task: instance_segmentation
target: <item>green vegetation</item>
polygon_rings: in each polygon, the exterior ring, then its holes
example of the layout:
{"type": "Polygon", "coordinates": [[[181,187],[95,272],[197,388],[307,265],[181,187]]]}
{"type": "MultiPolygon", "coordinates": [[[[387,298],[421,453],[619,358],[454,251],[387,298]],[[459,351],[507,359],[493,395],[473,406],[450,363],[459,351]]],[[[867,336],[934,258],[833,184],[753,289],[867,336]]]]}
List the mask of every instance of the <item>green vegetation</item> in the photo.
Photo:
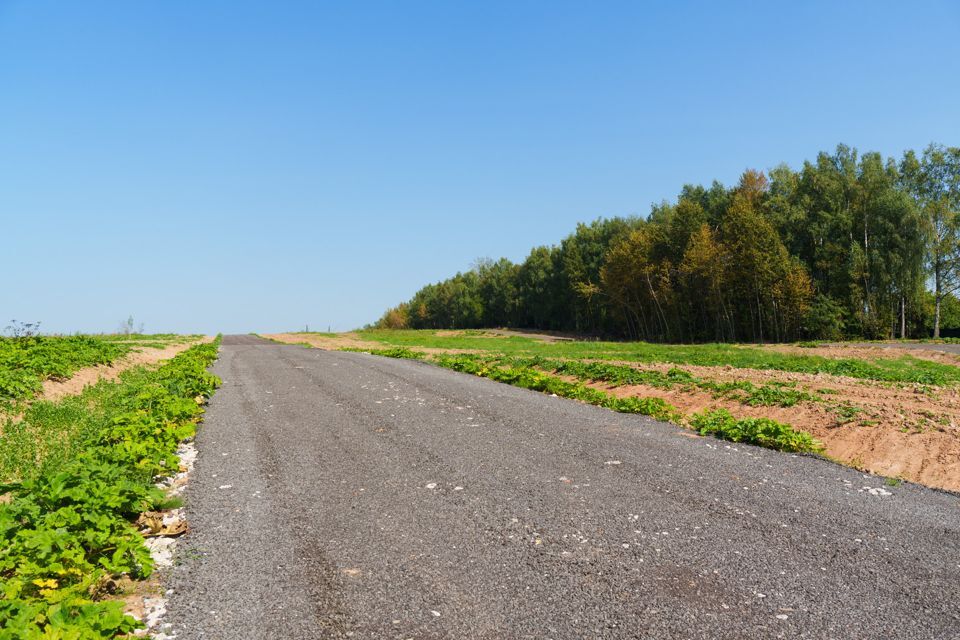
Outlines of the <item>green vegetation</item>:
{"type": "Polygon", "coordinates": [[[634,342],[567,341],[547,342],[533,338],[516,336],[504,337],[474,332],[463,335],[436,335],[436,331],[392,330],[366,330],[358,332],[360,338],[392,347],[470,350],[515,356],[535,356],[583,361],[596,360],[706,366],[728,366],[739,368],[834,375],[894,383],[914,383],[934,385],[957,384],[960,380],[960,367],[907,356],[900,358],[879,358],[872,360],[845,358],[829,358],[809,353],[800,354],[784,353],[765,348],[726,344],[670,345],[634,342]]]}
{"type": "Polygon", "coordinates": [[[105,638],[127,633],[142,625],[124,614],[122,602],[101,599],[110,580],[125,573],[137,579],[149,575],[154,564],[140,534],[129,522],[143,511],[169,506],[164,494],[153,485],[156,476],[168,476],[177,471],[177,443],[193,434],[203,412],[202,401],[213,393],[220,380],[205,370],[216,357],[219,342],[194,346],[154,370],[136,369],[123,373],[119,382],[102,382],[79,398],[55,404],[40,401],[29,408],[21,421],[8,420],[0,437],[4,476],[10,483],[0,488],[10,499],[0,507],[0,640],[105,638]],[[41,445],[29,446],[32,438],[44,439],[41,445]]]}
{"type": "Polygon", "coordinates": [[[817,401],[819,397],[791,387],[788,383],[771,383],[758,386],[748,381],[718,382],[701,379],[681,369],[672,368],[665,373],[648,370],[641,370],[628,366],[596,362],[587,363],[576,361],[556,362],[544,361],[544,365],[549,367],[558,373],[575,376],[582,380],[599,381],[608,382],[617,386],[643,384],[666,389],[677,387],[694,388],[712,393],[714,397],[734,399],[751,406],[793,406],[802,401],[817,401]]]}
{"type": "MultiPolygon", "coordinates": [[[[520,387],[601,406],[622,413],[633,413],[646,415],[660,420],[678,422],[681,417],[678,411],[668,403],[658,398],[619,398],[605,392],[588,387],[582,384],[572,383],[529,366],[501,366],[497,361],[488,361],[468,355],[441,355],[432,361],[443,367],[487,378],[520,387]]],[[[394,357],[412,357],[406,355],[394,357]]],[[[387,355],[387,351],[380,354],[387,355]]]]}
{"type": "Polygon", "coordinates": [[[690,421],[692,426],[702,435],[711,435],[726,440],[751,444],[787,452],[814,453],[821,453],[824,447],[808,433],[795,430],[788,425],[766,418],[749,418],[735,419],[725,408],[695,414],[690,421]]]}
{"type": "Polygon", "coordinates": [[[27,399],[39,392],[45,379],[67,379],[80,368],[100,364],[108,364],[129,352],[131,346],[91,336],[48,337],[43,335],[12,338],[0,338],[0,403],[27,399]]]}
{"type": "Polygon", "coordinates": [[[580,225],[556,246],[535,247],[523,262],[481,260],[469,271],[419,289],[410,300],[388,310],[377,323],[378,328],[450,329],[507,326],[634,338],[658,342],[765,342],[855,337],[874,338],[939,335],[940,326],[959,327],[960,308],[953,294],[960,289],[960,148],[931,145],[919,156],[910,150],[899,161],[839,145],[834,153],[821,153],[797,172],[782,164],[765,174],[747,170],[733,189],[715,182],[709,187],[685,185],[674,202],[655,205],[647,218],[613,218],[580,225]]]}
{"type": "Polygon", "coordinates": [[[196,334],[190,335],[182,334],[109,334],[94,336],[98,339],[121,344],[130,347],[162,348],[167,346],[192,342],[200,340],[204,336],[196,334]]]}
{"type": "MultiPolygon", "coordinates": [[[[376,350],[354,348],[342,348],[341,351],[368,353],[385,357],[404,359],[412,359],[419,360],[425,357],[426,353],[411,350],[404,347],[396,347],[388,349],[376,350]]],[[[303,346],[312,347],[309,343],[296,343],[303,346]]]]}

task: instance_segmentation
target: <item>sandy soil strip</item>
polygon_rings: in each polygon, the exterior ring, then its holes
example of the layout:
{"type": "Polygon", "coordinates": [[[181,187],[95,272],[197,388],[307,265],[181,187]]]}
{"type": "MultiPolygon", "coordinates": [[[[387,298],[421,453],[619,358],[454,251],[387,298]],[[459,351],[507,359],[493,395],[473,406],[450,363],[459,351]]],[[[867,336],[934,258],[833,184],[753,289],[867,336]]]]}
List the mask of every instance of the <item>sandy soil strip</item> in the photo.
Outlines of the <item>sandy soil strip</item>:
{"type": "Polygon", "coordinates": [[[960,356],[932,348],[927,349],[921,348],[903,348],[888,344],[873,346],[861,344],[847,345],[826,345],[814,347],[803,347],[787,344],[767,344],[763,345],[743,345],[792,355],[809,356],[819,356],[832,359],[842,359],[847,358],[871,360],[884,359],[899,359],[905,357],[909,357],[957,366],[960,362],[960,356]]]}
{"type": "Polygon", "coordinates": [[[356,334],[352,332],[338,334],[334,337],[318,335],[293,333],[265,334],[259,334],[264,338],[283,343],[294,344],[305,343],[311,346],[323,349],[334,350],[345,348],[372,349],[382,349],[389,348],[389,345],[363,340],[356,334]]]}
{"type": "Polygon", "coordinates": [[[207,336],[200,340],[174,344],[162,348],[138,347],[122,358],[109,365],[98,365],[78,370],[72,377],[64,381],[47,380],[43,382],[43,390],[34,400],[54,401],[67,396],[80,394],[86,386],[95,384],[101,380],[116,380],[122,372],[133,367],[145,365],[151,365],[172,358],[179,353],[196,344],[213,341],[212,337],[207,336]]]}
{"type": "MultiPolygon", "coordinates": [[[[291,333],[269,334],[259,334],[261,337],[286,344],[307,344],[313,347],[329,350],[337,350],[347,348],[370,350],[383,350],[392,348],[392,345],[371,341],[364,340],[352,332],[346,332],[333,337],[318,335],[291,333]]],[[[477,349],[451,349],[415,346],[410,346],[411,350],[429,354],[487,353],[486,351],[477,349]]]]}

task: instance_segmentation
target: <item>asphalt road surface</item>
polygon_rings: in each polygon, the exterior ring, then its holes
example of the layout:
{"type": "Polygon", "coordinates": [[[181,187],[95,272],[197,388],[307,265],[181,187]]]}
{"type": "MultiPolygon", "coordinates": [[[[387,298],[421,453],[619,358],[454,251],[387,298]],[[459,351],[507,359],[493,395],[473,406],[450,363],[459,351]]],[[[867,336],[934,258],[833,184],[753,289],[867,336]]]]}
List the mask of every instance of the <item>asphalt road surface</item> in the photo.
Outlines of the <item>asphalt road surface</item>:
{"type": "Polygon", "coordinates": [[[891,487],[880,479],[820,460],[695,437],[677,427],[508,386],[416,362],[279,345],[249,337],[226,337],[215,370],[225,382],[212,401],[197,442],[200,454],[186,494],[191,530],[179,546],[167,616],[180,638],[486,638],[960,638],[960,497],[908,484],[891,487]]]}

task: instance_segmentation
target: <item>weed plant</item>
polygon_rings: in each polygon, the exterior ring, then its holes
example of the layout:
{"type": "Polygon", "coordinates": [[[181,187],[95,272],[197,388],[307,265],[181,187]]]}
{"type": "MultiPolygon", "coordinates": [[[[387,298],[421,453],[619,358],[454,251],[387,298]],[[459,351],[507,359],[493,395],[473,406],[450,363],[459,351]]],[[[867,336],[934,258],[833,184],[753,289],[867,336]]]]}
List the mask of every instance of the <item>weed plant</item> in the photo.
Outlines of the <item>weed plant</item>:
{"type": "MultiPolygon", "coordinates": [[[[141,536],[129,522],[143,511],[164,507],[168,501],[153,482],[177,471],[176,451],[179,441],[192,436],[203,412],[203,401],[213,393],[220,380],[206,370],[217,354],[219,340],[213,343],[193,346],[153,371],[141,370],[124,374],[119,382],[101,382],[84,400],[92,405],[84,416],[84,401],[68,403],[60,414],[54,404],[31,408],[22,422],[49,426],[58,432],[63,450],[55,448],[58,436],[14,462],[6,460],[6,469],[16,480],[0,487],[10,500],[0,506],[0,640],[108,638],[128,634],[143,625],[124,613],[122,602],[102,599],[110,580],[124,574],[140,579],[150,574],[154,564],[141,536]]],[[[31,432],[8,432],[9,422],[0,441],[0,451],[22,446],[31,432]]]]}
{"type": "Polygon", "coordinates": [[[68,378],[77,370],[87,366],[110,363],[129,352],[131,346],[115,343],[88,336],[49,337],[43,335],[15,338],[0,338],[0,401],[13,401],[27,399],[39,392],[45,379],[63,380],[68,378]]]}
{"type": "Polygon", "coordinates": [[[787,452],[810,453],[819,453],[823,451],[823,445],[806,432],[796,430],[786,424],[767,418],[745,418],[737,419],[723,408],[694,414],[689,423],[702,435],[710,435],[726,440],[761,446],[787,452]]]}

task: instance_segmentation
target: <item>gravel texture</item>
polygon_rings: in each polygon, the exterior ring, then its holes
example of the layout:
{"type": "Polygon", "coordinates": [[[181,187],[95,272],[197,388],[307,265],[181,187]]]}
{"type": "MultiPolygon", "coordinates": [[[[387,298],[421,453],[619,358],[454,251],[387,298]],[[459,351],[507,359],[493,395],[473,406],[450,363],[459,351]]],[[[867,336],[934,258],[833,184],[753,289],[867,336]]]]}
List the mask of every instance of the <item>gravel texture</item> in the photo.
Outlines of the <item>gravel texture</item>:
{"type": "Polygon", "coordinates": [[[515,388],[417,362],[272,344],[249,336],[226,337],[215,371],[224,378],[197,439],[199,454],[186,495],[191,531],[178,547],[166,622],[172,622],[178,638],[555,638],[960,638],[960,497],[912,485],[887,486],[883,480],[820,460],[696,437],[677,427],[515,388]]]}

